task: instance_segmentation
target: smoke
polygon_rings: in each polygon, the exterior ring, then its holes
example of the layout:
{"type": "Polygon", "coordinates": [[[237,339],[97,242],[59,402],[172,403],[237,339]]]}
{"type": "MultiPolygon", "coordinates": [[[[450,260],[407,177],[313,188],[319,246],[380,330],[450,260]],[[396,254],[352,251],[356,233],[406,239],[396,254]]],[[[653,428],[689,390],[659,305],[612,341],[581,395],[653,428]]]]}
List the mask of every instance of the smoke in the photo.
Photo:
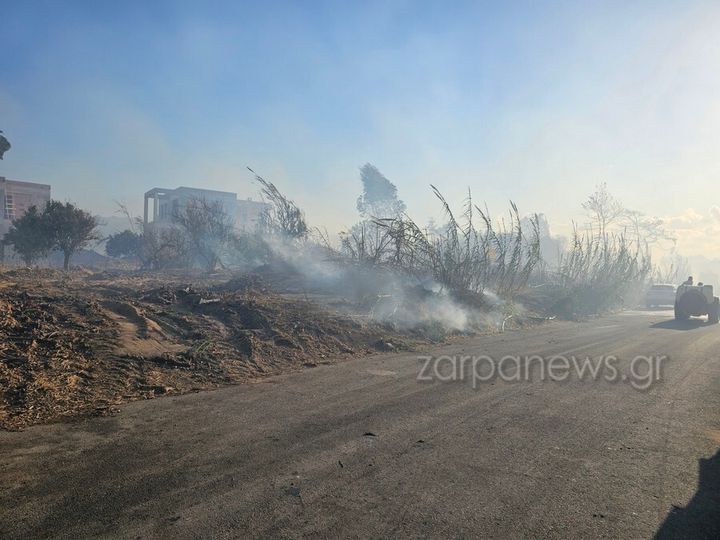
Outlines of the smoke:
{"type": "Polygon", "coordinates": [[[366,317],[371,320],[387,325],[395,330],[406,331],[417,330],[442,340],[446,333],[466,333],[502,329],[510,314],[518,314],[523,310],[517,304],[505,301],[491,291],[485,291],[482,296],[472,297],[472,301],[460,299],[430,277],[409,276],[394,268],[359,264],[337,259],[335,251],[316,241],[297,242],[277,237],[265,238],[272,255],[272,262],[262,269],[269,275],[282,282],[282,288],[290,292],[310,294],[315,299],[366,317]]]}

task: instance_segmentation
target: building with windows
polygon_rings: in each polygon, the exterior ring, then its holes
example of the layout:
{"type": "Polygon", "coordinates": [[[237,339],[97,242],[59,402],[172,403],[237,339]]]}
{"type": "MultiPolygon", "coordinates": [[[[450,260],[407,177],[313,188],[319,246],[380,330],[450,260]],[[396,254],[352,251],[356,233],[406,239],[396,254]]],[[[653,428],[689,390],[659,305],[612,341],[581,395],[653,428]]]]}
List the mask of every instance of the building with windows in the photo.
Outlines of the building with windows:
{"type": "Polygon", "coordinates": [[[191,200],[204,200],[211,203],[219,202],[225,211],[234,221],[236,228],[244,230],[252,230],[256,227],[261,215],[271,206],[266,202],[238,199],[236,193],[197,188],[179,187],[175,189],[153,188],[144,194],[144,210],[143,217],[145,226],[168,226],[172,225],[174,213],[180,210],[191,200]]]}
{"type": "Polygon", "coordinates": [[[2,213],[0,216],[0,239],[9,231],[13,220],[22,217],[31,206],[37,206],[41,211],[50,199],[51,193],[51,189],[50,185],[21,181],[11,180],[4,177],[0,177],[0,202],[2,213]]]}

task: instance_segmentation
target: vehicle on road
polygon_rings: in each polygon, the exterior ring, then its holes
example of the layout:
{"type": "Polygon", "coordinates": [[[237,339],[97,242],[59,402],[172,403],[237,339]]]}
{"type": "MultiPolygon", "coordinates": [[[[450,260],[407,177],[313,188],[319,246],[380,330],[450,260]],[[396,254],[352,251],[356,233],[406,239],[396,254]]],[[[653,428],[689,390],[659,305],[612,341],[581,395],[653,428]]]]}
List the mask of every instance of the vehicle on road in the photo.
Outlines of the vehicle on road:
{"type": "Polygon", "coordinates": [[[674,314],[676,320],[686,320],[692,316],[708,316],[708,323],[715,324],[719,322],[720,310],[720,299],[713,295],[713,289],[712,285],[707,285],[700,284],[696,285],[681,285],[677,288],[674,305],[674,314]]]}
{"type": "Polygon", "coordinates": [[[676,295],[676,287],[671,284],[655,284],[650,287],[647,292],[645,298],[646,307],[648,308],[666,306],[674,306],[676,295]]]}

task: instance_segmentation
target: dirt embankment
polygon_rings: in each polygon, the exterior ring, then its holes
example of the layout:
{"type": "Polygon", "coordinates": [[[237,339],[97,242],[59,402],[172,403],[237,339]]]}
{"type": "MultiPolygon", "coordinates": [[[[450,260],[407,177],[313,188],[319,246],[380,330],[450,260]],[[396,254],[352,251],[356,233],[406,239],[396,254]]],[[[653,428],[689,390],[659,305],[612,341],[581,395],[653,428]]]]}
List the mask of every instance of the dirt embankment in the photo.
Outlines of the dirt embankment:
{"type": "Polygon", "coordinates": [[[251,380],[261,376],[328,362],[334,358],[412,346],[424,340],[420,335],[397,335],[383,325],[307,301],[273,292],[256,276],[188,284],[187,279],[95,274],[66,276],[56,271],[18,271],[0,273],[0,429],[18,429],[36,423],[55,421],[80,415],[105,413],[121,402],[205,389],[251,380]]]}

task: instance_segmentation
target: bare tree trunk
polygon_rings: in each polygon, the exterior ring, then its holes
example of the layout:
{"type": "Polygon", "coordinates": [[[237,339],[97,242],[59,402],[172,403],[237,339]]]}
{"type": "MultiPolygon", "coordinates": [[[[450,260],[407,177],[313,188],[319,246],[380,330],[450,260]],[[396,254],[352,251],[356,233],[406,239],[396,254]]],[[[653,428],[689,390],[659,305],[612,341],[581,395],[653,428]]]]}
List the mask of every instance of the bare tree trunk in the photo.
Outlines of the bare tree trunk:
{"type": "Polygon", "coordinates": [[[63,266],[65,271],[69,271],[69,264],[71,253],[72,252],[66,251],[62,253],[64,253],[64,261],[63,266]]]}

